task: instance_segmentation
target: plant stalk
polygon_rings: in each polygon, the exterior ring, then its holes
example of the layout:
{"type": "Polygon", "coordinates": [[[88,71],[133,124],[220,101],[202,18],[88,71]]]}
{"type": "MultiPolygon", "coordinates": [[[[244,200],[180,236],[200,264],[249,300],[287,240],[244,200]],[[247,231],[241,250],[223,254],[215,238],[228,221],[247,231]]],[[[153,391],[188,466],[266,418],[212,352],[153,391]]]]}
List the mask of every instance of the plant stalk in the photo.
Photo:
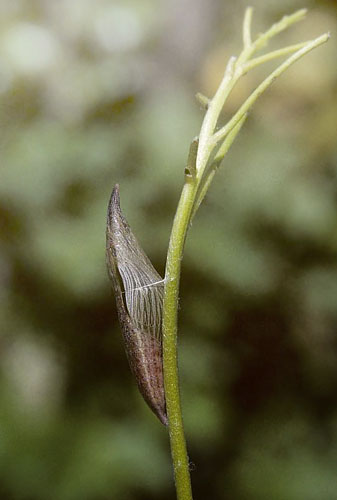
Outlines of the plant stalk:
{"type": "Polygon", "coordinates": [[[177,331],[179,288],[181,265],[185,241],[197,187],[195,178],[186,178],[174,220],[168,249],[165,279],[166,283],[164,296],[163,313],[163,350],[164,380],[166,399],[166,405],[169,424],[169,434],[176,489],[178,500],[192,500],[192,493],[189,469],[189,461],[186,448],[180,400],[177,358],[177,331]]]}
{"type": "Polygon", "coordinates": [[[163,359],[166,405],[172,458],[177,496],[177,500],[192,500],[192,493],[189,469],[189,463],[184,432],[180,400],[177,357],[177,335],[179,288],[181,267],[185,241],[189,225],[208,189],[215,173],[246,119],[247,114],[257,99],[273,82],[279,76],[295,62],[313,49],[330,39],[327,33],[311,41],[286,47],[252,59],[255,52],[265,46],[271,38],[304,17],[307,10],[303,9],[290,16],[286,16],[252,42],[250,30],[252,17],[252,8],[247,8],[243,25],[243,49],[238,58],[230,58],[222,81],[213,98],[209,99],[201,94],[197,94],[197,98],[206,109],[205,115],[198,140],[192,142],[188,163],[185,172],[185,181],[174,220],[169,245],[166,265],[163,310],[163,359]],[[217,130],[219,117],[225,103],[237,81],[249,70],[263,63],[287,54],[293,54],[281,64],[255,89],[225,126],[217,130]]]}

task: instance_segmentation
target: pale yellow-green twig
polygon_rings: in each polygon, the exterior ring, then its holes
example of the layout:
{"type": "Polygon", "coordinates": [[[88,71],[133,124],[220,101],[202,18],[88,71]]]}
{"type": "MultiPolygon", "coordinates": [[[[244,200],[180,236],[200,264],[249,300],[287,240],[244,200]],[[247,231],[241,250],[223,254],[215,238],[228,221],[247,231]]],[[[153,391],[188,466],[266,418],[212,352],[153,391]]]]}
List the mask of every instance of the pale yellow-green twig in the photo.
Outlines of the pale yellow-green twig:
{"type": "Polygon", "coordinates": [[[294,63],[306,54],[323,43],[327,42],[330,36],[328,32],[315,39],[307,43],[304,47],[299,50],[278,67],[261,83],[240,108],[238,111],[228,123],[212,136],[211,142],[215,145],[220,140],[224,138],[241,119],[243,115],[249,111],[257,99],[275,80],[279,76],[294,63]]]}
{"type": "Polygon", "coordinates": [[[248,7],[245,12],[244,20],[243,25],[243,41],[244,49],[246,49],[251,46],[251,23],[252,19],[253,9],[252,7],[248,7]]]}
{"type": "Polygon", "coordinates": [[[282,57],[301,49],[307,45],[308,41],[288,46],[284,48],[276,50],[252,59],[245,64],[244,65],[244,73],[248,72],[255,67],[272,60],[277,58],[282,57]]]}

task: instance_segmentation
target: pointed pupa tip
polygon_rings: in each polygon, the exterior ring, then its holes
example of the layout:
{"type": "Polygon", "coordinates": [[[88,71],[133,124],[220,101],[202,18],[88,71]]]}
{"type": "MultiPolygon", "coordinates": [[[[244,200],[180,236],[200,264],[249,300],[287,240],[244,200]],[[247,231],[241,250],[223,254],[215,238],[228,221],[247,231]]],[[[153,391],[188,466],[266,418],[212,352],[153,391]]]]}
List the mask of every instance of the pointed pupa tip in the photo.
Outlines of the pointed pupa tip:
{"type": "Polygon", "coordinates": [[[108,206],[108,222],[110,221],[111,222],[114,215],[122,213],[121,212],[120,203],[119,184],[116,184],[113,189],[110,198],[108,206]]]}
{"type": "Polygon", "coordinates": [[[120,192],[119,185],[117,182],[114,187],[111,196],[111,203],[115,203],[114,204],[119,206],[120,204],[120,192]]]}

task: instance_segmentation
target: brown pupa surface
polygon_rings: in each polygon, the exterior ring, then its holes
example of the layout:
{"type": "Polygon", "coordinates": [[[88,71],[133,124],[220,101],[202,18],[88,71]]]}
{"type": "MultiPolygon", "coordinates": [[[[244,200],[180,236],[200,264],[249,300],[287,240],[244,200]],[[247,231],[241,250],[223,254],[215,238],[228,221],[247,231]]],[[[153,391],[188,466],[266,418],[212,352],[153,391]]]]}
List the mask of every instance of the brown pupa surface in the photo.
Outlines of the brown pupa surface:
{"type": "Polygon", "coordinates": [[[167,419],[163,377],[161,321],[162,317],[163,281],[138,243],[121,211],[120,204],[119,188],[117,184],[113,189],[108,208],[106,239],[106,252],[108,272],[112,282],[115,296],[119,320],[123,335],[125,349],[131,370],[135,377],[140,391],[144,399],[163,424],[167,426],[167,419]]]}

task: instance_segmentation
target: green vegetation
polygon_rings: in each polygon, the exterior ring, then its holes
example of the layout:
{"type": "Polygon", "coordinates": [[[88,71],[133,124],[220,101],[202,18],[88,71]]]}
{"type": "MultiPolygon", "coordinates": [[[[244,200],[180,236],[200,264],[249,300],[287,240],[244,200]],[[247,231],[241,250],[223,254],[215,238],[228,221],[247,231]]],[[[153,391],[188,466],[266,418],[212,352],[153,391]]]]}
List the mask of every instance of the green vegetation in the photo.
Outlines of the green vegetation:
{"type": "MultiPolygon", "coordinates": [[[[127,366],[104,259],[107,200],[116,181],[120,183],[123,211],[142,246],[163,277],[170,227],[183,181],[184,160],[192,137],[198,134],[204,113],[193,97],[197,90],[211,97],[222,79],[224,66],[241,45],[242,4],[222,1],[206,2],[166,2],[127,0],[32,2],[1,1],[0,74],[1,129],[0,200],[0,499],[10,500],[172,500],[175,496],[166,431],[143,402],[127,366]]],[[[179,363],[183,410],[195,500],[206,498],[217,500],[329,500],[336,497],[337,412],[336,295],[337,272],[336,133],[337,108],[336,39],[337,9],[333,2],[306,1],[310,13],[305,21],[280,34],[271,51],[332,31],[330,42],[290,68],[254,106],[191,225],[184,252],[179,317],[179,363]]],[[[225,124],[255,87],[275,68],[276,60],[250,71],[233,91],[220,118],[225,124]]],[[[254,37],[289,10],[303,8],[303,2],[255,1],[254,37]]]]}

